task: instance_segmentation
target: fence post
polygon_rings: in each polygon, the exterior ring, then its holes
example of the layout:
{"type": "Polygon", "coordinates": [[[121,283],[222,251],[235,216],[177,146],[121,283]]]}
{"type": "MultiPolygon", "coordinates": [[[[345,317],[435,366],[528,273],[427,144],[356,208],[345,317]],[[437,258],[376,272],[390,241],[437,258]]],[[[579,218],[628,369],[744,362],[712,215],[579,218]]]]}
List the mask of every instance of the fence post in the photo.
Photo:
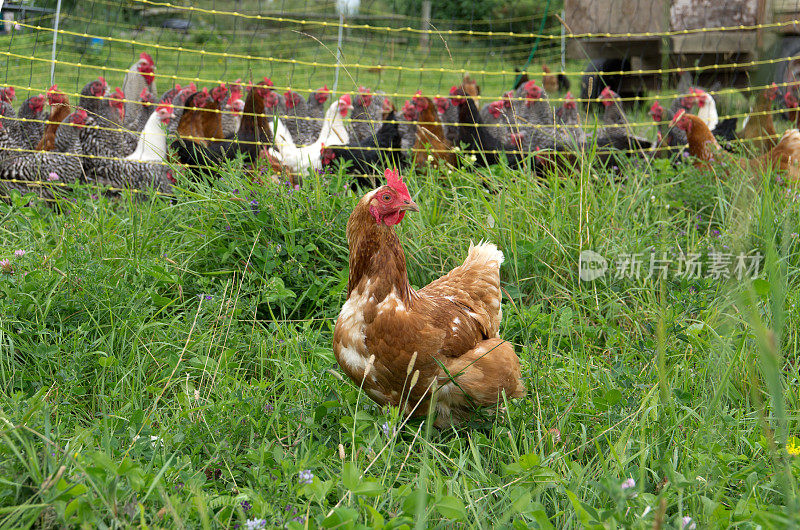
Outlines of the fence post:
{"type": "Polygon", "coordinates": [[[55,17],[53,33],[53,38],[51,56],[50,83],[51,86],[55,84],[54,77],[55,62],[56,58],[56,54],[58,35],[58,31],[60,19],[61,0],[57,0],[56,12],[55,17]]]}
{"type": "MultiPolygon", "coordinates": [[[[560,24],[561,28],[561,70],[563,73],[566,69],[566,57],[565,34],[565,28],[564,23],[560,24]]],[[[565,10],[562,9],[561,16],[561,21],[566,20],[565,15],[565,10]]]]}
{"type": "Polygon", "coordinates": [[[338,34],[337,47],[336,60],[335,75],[332,93],[336,95],[338,84],[341,60],[343,35],[344,15],[341,11],[339,17],[339,23],[338,34]]]}
{"type": "Polygon", "coordinates": [[[420,34],[420,38],[419,45],[420,49],[428,48],[429,44],[429,40],[430,34],[426,32],[430,28],[431,12],[431,0],[424,0],[422,4],[421,29],[425,32],[420,34]]]}

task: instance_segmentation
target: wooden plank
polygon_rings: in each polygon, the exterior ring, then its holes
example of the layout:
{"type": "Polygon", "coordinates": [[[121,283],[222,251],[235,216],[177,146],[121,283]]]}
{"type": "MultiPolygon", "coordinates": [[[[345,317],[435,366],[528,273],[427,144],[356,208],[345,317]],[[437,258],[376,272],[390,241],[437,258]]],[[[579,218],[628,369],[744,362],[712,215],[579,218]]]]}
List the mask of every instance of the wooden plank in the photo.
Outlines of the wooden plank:
{"type": "Polygon", "coordinates": [[[568,30],[574,34],[593,33],[622,33],[627,32],[634,33],[657,32],[662,30],[662,14],[666,0],[633,0],[629,1],[613,0],[564,0],[564,11],[568,30]]]}
{"type": "Polygon", "coordinates": [[[792,13],[776,13],[776,22],[786,23],[786,25],[777,27],[778,33],[795,35],[800,34],[800,24],[793,22],[796,20],[800,20],[800,13],[790,12],[792,13]]]}
{"type": "Polygon", "coordinates": [[[791,18],[795,18],[794,15],[800,13],[800,0],[772,0],[774,12],[777,14],[792,14],[791,18]]]}
{"type": "Polygon", "coordinates": [[[676,35],[671,38],[673,53],[692,53],[703,54],[726,53],[755,53],[757,49],[757,38],[756,31],[748,31],[717,33],[702,33],[686,35],[676,35]]]}
{"type": "Polygon", "coordinates": [[[758,0],[672,0],[670,11],[670,26],[673,31],[719,27],[726,27],[743,25],[750,26],[756,25],[758,21],[758,0]]]}
{"type": "Polygon", "coordinates": [[[567,43],[567,54],[570,59],[583,60],[610,57],[660,56],[661,39],[657,37],[644,39],[608,38],[599,38],[572,40],[567,43]]]}

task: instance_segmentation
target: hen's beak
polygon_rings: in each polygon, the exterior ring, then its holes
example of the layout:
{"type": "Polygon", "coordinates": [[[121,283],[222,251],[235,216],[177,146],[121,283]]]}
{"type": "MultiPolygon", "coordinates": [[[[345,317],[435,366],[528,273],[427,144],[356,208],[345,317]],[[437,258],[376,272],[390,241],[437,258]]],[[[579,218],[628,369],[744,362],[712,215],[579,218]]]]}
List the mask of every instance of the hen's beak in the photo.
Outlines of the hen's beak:
{"type": "Polygon", "coordinates": [[[398,208],[402,211],[409,211],[418,212],[420,211],[418,205],[412,200],[407,200],[398,208]]]}

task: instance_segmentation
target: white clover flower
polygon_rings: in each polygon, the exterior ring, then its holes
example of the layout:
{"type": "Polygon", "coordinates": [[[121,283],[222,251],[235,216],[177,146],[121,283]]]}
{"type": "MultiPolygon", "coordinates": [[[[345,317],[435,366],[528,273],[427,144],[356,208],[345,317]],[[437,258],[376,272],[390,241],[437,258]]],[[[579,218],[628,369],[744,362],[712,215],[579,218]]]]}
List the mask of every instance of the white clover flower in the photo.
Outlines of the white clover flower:
{"type": "Polygon", "coordinates": [[[311,470],[306,469],[299,472],[298,477],[298,482],[301,484],[312,484],[313,482],[314,476],[311,470]]]}
{"type": "Polygon", "coordinates": [[[257,530],[262,529],[266,527],[267,523],[266,519],[248,519],[245,523],[246,530],[257,530]]]}
{"type": "Polygon", "coordinates": [[[629,478],[622,482],[621,487],[622,490],[625,490],[633,488],[636,486],[636,482],[633,478],[629,478]]]}

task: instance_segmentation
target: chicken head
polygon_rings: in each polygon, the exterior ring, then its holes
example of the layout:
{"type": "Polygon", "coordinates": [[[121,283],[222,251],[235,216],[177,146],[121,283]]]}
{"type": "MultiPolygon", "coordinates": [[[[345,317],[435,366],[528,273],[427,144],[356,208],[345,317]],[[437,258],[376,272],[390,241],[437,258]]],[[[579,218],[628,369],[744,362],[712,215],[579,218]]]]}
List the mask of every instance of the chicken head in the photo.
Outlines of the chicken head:
{"type": "Polygon", "coordinates": [[[607,85],[601,92],[599,97],[602,103],[606,108],[613,104],[614,99],[619,97],[617,93],[611,90],[607,85]]]}
{"type": "Polygon", "coordinates": [[[412,199],[406,185],[397,171],[389,168],[384,171],[387,184],[375,191],[369,203],[369,210],[378,225],[393,226],[399,224],[404,217],[406,211],[419,211],[419,207],[412,199]]]}
{"type": "Polygon", "coordinates": [[[10,86],[0,90],[0,100],[11,103],[15,98],[15,88],[10,86]]]}
{"type": "Polygon", "coordinates": [[[662,122],[664,114],[664,109],[657,100],[652,105],[649,110],[650,115],[655,122],[662,122]]]}

